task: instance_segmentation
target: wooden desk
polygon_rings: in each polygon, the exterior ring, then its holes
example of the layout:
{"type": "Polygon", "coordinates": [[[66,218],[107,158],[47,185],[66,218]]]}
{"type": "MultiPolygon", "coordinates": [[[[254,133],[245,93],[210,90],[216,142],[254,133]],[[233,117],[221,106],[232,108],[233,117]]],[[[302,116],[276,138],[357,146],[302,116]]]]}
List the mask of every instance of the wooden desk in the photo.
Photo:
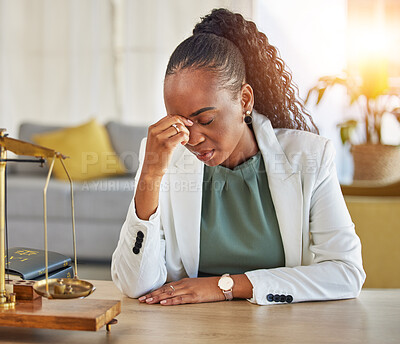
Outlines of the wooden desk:
{"type": "Polygon", "coordinates": [[[93,281],[98,290],[89,297],[95,299],[122,298],[122,312],[117,318],[119,323],[111,326],[111,333],[106,333],[105,329],[95,332],[0,327],[0,341],[10,343],[134,343],[242,343],[380,343],[400,343],[400,289],[390,290],[363,290],[359,299],[266,306],[253,305],[246,301],[221,302],[206,304],[173,306],[169,307],[143,304],[134,299],[129,299],[121,295],[111,281],[93,281]]]}

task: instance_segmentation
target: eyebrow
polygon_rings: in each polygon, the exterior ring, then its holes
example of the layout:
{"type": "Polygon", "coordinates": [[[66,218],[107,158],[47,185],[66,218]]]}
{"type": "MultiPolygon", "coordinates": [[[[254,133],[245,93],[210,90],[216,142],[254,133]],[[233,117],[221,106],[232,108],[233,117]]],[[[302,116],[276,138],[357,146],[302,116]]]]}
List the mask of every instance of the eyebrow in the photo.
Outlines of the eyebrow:
{"type": "Polygon", "coordinates": [[[208,111],[213,110],[216,108],[214,107],[206,107],[202,108],[196,111],[190,115],[188,116],[190,117],[194,117],[202,113],[208,111]]]}

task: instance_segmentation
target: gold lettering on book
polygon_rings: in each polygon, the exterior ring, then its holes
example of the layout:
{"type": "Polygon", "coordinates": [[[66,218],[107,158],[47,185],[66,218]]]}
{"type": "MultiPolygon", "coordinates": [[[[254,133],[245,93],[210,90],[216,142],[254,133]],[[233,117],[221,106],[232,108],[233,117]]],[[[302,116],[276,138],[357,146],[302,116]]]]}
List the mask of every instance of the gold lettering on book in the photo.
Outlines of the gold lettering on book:
{"type": "Polygon", "coordinates": [[[14,253],[21,255],[22,257],[23,255],[28,256],[35,255],[39,253],[38,251],[28,250],[19,250],[14,253]]]}
{"type": "MultiPolygon", "coordinates": [[[[13,255],[8,258],[9,261],[6,262],[6,265],[9,265],[10,262],[13,261],[17,260],[21,262],[23,262],[28,260],[30,259],[25,256],[32,256],[40,253],[38,251],[28,250],[18,250],[13,255]]],[[[5,257],[6,259],[6,256],[5,257]]]]}

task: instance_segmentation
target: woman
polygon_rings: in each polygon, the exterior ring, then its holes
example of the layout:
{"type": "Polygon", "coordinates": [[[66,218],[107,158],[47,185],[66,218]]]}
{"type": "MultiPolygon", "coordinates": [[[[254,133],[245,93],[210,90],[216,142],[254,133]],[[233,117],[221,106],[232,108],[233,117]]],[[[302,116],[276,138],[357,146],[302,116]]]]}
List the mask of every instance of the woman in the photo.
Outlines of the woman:
{"type": "Polygon", "coordinates": [[[142,143],[135,193],[112,260],[112,276],[115,283],[127,296],[139,298],[142,303],[169,305],[227,300],[242,298],[261,305],[317,300],[352,298],[358,295],[365,278],[361,257],[361,246],[341,193],[334,166],[334,151],[330,141],[310,132],[318,130],[296,97],[291,78],[275,49],[253,23],[225,9],[217,9],[195,26],[193,35],[179,45],[170,58],[164,82],[164,98],[167,115],[149,128],[147,141],[142,143]]]}

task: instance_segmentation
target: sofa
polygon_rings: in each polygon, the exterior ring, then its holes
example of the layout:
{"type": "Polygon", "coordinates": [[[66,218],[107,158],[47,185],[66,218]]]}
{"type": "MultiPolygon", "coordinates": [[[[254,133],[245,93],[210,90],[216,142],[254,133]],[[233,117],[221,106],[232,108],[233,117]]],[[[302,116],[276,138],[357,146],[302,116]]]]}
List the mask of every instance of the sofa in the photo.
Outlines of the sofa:
{"type": "MultiPolygon", "coordinates": [[[[147,127],[141,126],[131,126],[114,121],[110,121],[105,125],[112,147],[125,166],[127,172],[123,175],[79,182],[74,182],[74,193],[77,252],[78,261],[101,262],[109,262],[118,241],[120,230],[125,219],[128,207],[132,199],[134,191],[134,179],[138,166],[138,154],[141,140],[147,135],[147,127]]],[[[44,249],[43,195],[43,190],[48,169],[37,164],[25,163],[15,163],[9,162],[7,166],[7,222],[9,247],[17,246],[44,249]]],[[[58,180],[53,177],[50,182],[47,193],[48,249],[73,257],[72,227],[70,201],[70,187],[68,181],[58,180]]],[[[35,134],[45,133],[62,128],[58,126],[42,125],[31,123],[22,123],[19,129],[19,139],[30,142],[35,134]]]]}

